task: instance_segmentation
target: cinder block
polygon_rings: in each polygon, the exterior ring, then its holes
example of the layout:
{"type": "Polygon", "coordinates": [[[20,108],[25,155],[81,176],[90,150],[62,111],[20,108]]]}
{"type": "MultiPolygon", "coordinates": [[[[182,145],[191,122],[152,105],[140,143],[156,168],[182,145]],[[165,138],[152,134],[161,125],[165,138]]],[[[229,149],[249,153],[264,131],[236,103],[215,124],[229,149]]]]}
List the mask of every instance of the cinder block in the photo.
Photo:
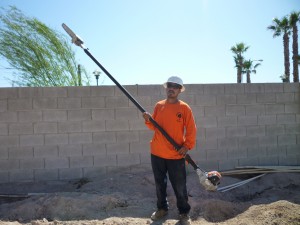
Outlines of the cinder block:
{"type": "Polygon", "coordinates": [[[265,92],[268,93],[276,93],[283,92],[283,85],[282,83],[276,84],[278,83],[273,83],[271,84],[264,84],[265,88],[265,92]]]}
{"type": "Polygon", "coordinates": [[[259,157],[259,166],[275,166],[279,165],[279,157],[277,156],[269,156],[267,157],[259,157]]]}
{"type": "Polygon", "coordinates": [[[143,165],[149,165],[149,166],[151,170],[151,157],[150,152],[146,152],[148,153],[140,153],[140,158],[142,166],[143,165]]]}
{"type": "Polygon", "coordinates": [[[227,105],[226,108],[226,114],[224,115],[229,116],[234,116],[245,115],[245,106],[237,105],[227,105]]]}
{"type": "Polygon", "coordinates": [[[25,98],[21,99],[19,98],[17,99],[8,99],[8,110],[12,111],[25,110],[31,110],[32,108],[33,102],[32,104],[32,99],[30,98],[25,98]]]}
{"type": "Polygon", "coordinates": [[[272,115],[277,114],[284,113],[284,105],[282,104],[267,104],[265,105],[266,115],[272,115]]]}
{"type": "Polygon", "coordinates": [[[19,111],[18,114],[19,122],[37,122],[42,121],[42,111],[19,111]]]}
{"type": "Polygon", "coordinates": [[[40,158],[29,158],[25,159],[21,159],[20,162],[20,168],[21,170],[26,169],[43,169],[44,167],[44,159],[40,158]]]}
{"type": "Polygon", "coordinates": [[[246,135],[246,127],[226,127],[226,137],[245,137],[246,135]]]}
{"type": "MultiPolygon", "coordinates": [[[[57,145],[49,145],[47,146],[35,146],[34,149],[34,157],[37,158],[47,158],[58,157],[58,149],[57,145]]],[[[51,144],[55,144],[57,143],[53,143],[51,144]]]]}
{"type": "Polygon", "coordinates": [[[105,144],[83,144],[83,156],[93,156],[106,154],[106,148],[105,144]]]}
{"type": "Polygon", "coordinates": [[[150,149],[149,144],[149,142],[145,142],[141,141],[143,142],[136,142],[130,143],[130,153],[149,153],[150,149]]]}
{"type": "Polygon", "coordinates": [[[218,95],[217,98],[217,105],[223,105],[232,104],[236,104],[237,102],[237,96],[235,95],[230,95],[226,94],[228,95],[218,95]]]}
{"type": "Polygon", "coordinates": [[[61,168],[63,169],[59,169],[59,179],[62,180],[66,180],[81,179],[83,176],[83,169],[81,168],[61,168]]]}
{"type": "Polygon", "coordinates": [[[272,104],[276,103],[276,94],[274,93],[257,93],[256,95],[257,103],[274,103],[272,104]]]}
{"type": "Polygon", "coordinates": [[[264,147],[248,147],[247,150],[247,157],[251,157],[249,158],[256,157],[263,157],[267,156],[267,151],[266,149],[268,148],[264,147]]]}
{"type": "Polygon", "coordinates": [[[109,155],[102,154],[104,155],[100,155],[94,156],[94,166],[97,167],[104,167],[113,166],[117,166],[117,155],[115,154],[107,154],[109,155]]]}
{"type": "Polygon", "coordinates": [[[206,137],[206,139],[205,140],[201,142],[197,142],[196,147],[197,149],[204,150],[217,149],[218,145],[217,147],[217,138],[213,137],[206,137]]]}
{"type": "Polygon", "coordinates": [[[0,142],[2,147],[10,147],[19,146],[19,136],[13,135],[15,136],[0,136],[0,142]]]}
{"type": "Polygon", "coordinates": [[[44,136],[42,135],[20,135],[20,146],[33,146],[44,145],[44,136]]]}
{"type": "Polygon", "coordinates": [[[45,161],[45,168],[48,169],[54,169],[69,168],[70,166],[69,158],[65,157],[55,157],[50,158],[46,158],[45,161]]]}
{"type": "Polygon", "coordinates": [[[18,120],[18,113],[16,112],[0,112],[0,122],[6,122],[4,123],[13,122],[17,122],[18,120]]]}
{"type": "Polygon", "coordinates": [[[241,94],[245,93],[245,85],[243,84],[225,84],[225,94],[241,94]]]}
{"type": "Polygon", "coordinates": [[[9,172],[0,172],[0,183],[9,183],[9,172]]]}
{"type": "Polygon", "coordinates": [[[139,136],[141,141],[142,140],[146,142],[147,142],[149,141],[150,143],[150,139],[151,141],[154,133],[154,132],[150,130],[147,130],[143,131],[139,131],[139,136]]]}
{"type": "Polygon", "coordinates": [[[116,118],[115,115],[115,110],[113,109],[95,109],[97,110],[92,110],[92,120],[102,120],[100,121],[109,120],[114,120],[116,118]]]}
{"type": "Polygon", "coordinates": [[[74,144],[76,145],[67,144],[65,145],[59,145],[58,148],[58,153],[59,157],[65,157],[78,156],[82,156],[83,154],[82,146],[80,145],[74,144]]]}
{"type": "Polygon", "coordinates": [[[187,84],[183,86],[185,86],[185,89],[186,87],[185,93],[195,95],[200,95],[204,94],[204,84],[187,84]]]}
{"type": "Polygon", "coordinates": [[[107,121],[106,122],[106,131],[122,131],[129,130],[129,124],[128,120],[109,120],[107,121]]]}
{"type": "Polygon", "coordinates": [[[239,137],[239,148],[257,147],[258,147],[258,137],[239,137]]]}
{"type": "MultiPolygon", "coordinates": [[[[291,145],[295,145],[297,144],[296,139],[297,141],[296,137],[297,139],[296,135],[292,134],[288,134],[290,135],[279,135],[278,138],[278,145],[280,146],[284,145],[288,146],[291,145]]],[[[299,151],[300,153],[300,150],[299,151]]]]}
{"type": "Polygon", "coordinates": [[[289,103],[285,104],[284,111],[286,113],[291,113],[300,114],[300,108],[299,104],[287,104],[289,103]]]}
{"type": "Polygon", "coordinates": [[[205,84],[204,87],[204,94],[208,94],[212,95],[217,94],[224,94],[225,92],[225,88],[224,84],[205,84]]]}
{"type": "Polygon", "coordinates": [[[221,160],[219,161],[226,160],[228,158],[227,151],[223,149],[217,149],[219,150],[211,149],[209,150],[207,150],[207,159],[212,160],[221,160]]]}
{"type": "Polygon", "coordinates": [[[65,87],[44,87],[42,88],[43,92],[43,97],[53,97],[51,98],[56,97],[67,97],[67,88],[65,87]]]}
{"type": "Polygon", "coordinates": [[[135,142],[139,142],[139,133],[136,131],[119,131],[121,132],[116,132],[117,142],[118,143],[124,143],[135,142]]]}
{"type": "Polygon", "coordinates": [[[264,137],[259,137],[259,146],[272,147],[273,145],[273,147],[278,145],[277,140],[277,136],[262,136],[264,137]]]}
{"type": "Polygon", "coordinates": [[[34,133],[36,134],[53,133],[57,133],[58,129],[57,128],[57,123],[49,122],[36,122],[38,123],[34,123],[34,133]]]}
{"type": "Polygon", "coordinates": [[[189,95],[183,92],[180,97],[180,100],[186,103],[190,106],[195,105],[195,97],[193,95],[189,95]]]}
{"type": "Polygon", "coordinates": [[[107,85],[103,86],[90,87],[91,91],[91,95],[92,97],[105,96],[114,96],[115,88],[115,86],[107,85]]]}
{"type": "Polygon", "coordinates": [[[236,159],[247,158],[247,149],[245,148],[241,148],[237,149],[228,149],[227,151],[228,159],[236,159]]]}
{"type": "Polygon", "coordinates": [[[127,97],[121,96],[112,96],[114,97],[107,96],[105,100],[106,108],[113,108],[128,107],[129,105],[129,101],[127,97]]]}
{"type": "Polygon", "coordinates": [[[0,99],[14,98],[18,98],[18,92],[19,88],[0,88],[0,99]]]}
{"type": "Polygon", "coordinates": [[[138,116],[138,110],[135,108],[119,108],[121,109],[116,109],[116,118],[119,120],[131,120],[140,118],[138,116]]]}
{"type": "Polygon", "coordinates": [[[8,106],[7,99],[3,99],[5,100],[0,100],[0,112],[4,112],[8,110],[8,106]]]}
{"type": "MultiPolygon", "coordinates": [[[[135,98],[138,103],[143,107],[147,107],[152,106],[151,96],[136,96],[135,98]]],[[[133,102],[129,101],[129,107],[136,107],[133,102]]]]}
{"type": "Polygon", "coordinates": [[[287,156],[291,156],[293,155],[297,156],[295,155],[300,155],[300,144],[298,144],[292,145],[294,144],[290,145],[286,147],[287,149],[286,148],[287,154],[287,156]]]}
{"type": "Polygon", "coordinates": [[[236,159],[232,159],[230,158],[225,160],[219,161],[219,170],[222,171],[231,170],[237,167],[238,165],[238,160],[236,159]]]}
{"type": "Polygon", "coordinates": [[[8,159],[9,157],[9,148],[7,147],[2,147],[1,145],[0,150],[0,159],[8,159]]]}
{"type": "MultiPolygon", "coordinates": [[[[137,84],[135,85],[123,85],[123,88],[132,96],[136,97],[138,93],[137,92],[138,86],[137,84]]],[[[115,88],[115,96],[123,96],[125,95],[116,85],[115,88]]]]}
{"type": "Polygon", "coordinates": [[[22,182],[33,181],[34,179],[34,170],[30,169],[25,169],[27,170],[22,169],[24,170],[11,170],[9,174],[10,174],[10,182],[22,182]]]}
{"type": "Polygon", "coordinates": [[[117,154],[121,153],[126,154],[124,153],[129,153],[129,143],[118,143],[114,144],[106,144],[107,152],[107,154],[117,154]]]}
{"type": "Polygon", "coordinates": [[[24,146],[20,146],[18,147],[10,147],[8,151],[8,158],[11,159],[19,159],[32,158],[34,157],[33,152],[33,147],[24,146]]]}
{"type": "Polygon", "coordinates": [[[208,95],[199,95],[197,96],[196,94],[195,99],[195,105],[200,106],[216,106],[217,102],[216,104],[217,99],[216,101],[216,96],[208,95]]]}
{"type": "Polygon", "coordinates": [[[92,137],[92,133],[73,133],[69,134],[69,144],[81,144],[92,143],[93,139],[92,137]]]}
{"type": "Polygon", "coordinates": [[[300,124],[289,124],[285,125],[285,133],[288,134],[300,134],[300,124]]]}
{"type": "Polygon", "coordinates": [[[19,163],[19,159],[1,159],[0,162],[0,170],[2,171],[17,170],[20,168],[19,163]]]}
{"type": "Polygon", "coordinates": [[[245,84],[245,93],[264,93],[265,91],[264,84],[245,84]]]}
{"type": "Polygon", "coordinates": [[[218,141],[218,150],[223,149],[237,149],[238,147],[238,138],[234,137],[230,137],[232,138],[218,138],[217,143],[218,141]]]}
{"type": "Polygon", "coordinates": [[[9,133],[10,135],[21,134],[33,134],[33,124],[31,123],[10,123],[9,126],[9,133]]]}
{"type": "Polygon", "coordinates": [[[98,133],[93,133],[93,143],[98,144],[112,143],[116,143],[116,133],[114,132],[96,132],[98,133]]]}
{"type": "Polygon", "coordinates": [[[52,122],[59,121],[57,122],[62,121],[66,121],[67,119],[67,111],[63,110],[44,110],[43,113],[43,121],[52,122]]]}
{"type": "Polygon", "coordinates": [[[225,136],[225,128],[206,128],[205,135],[206,133],[206,137],[215,138],[224,138],[225,136]]]}
{"type": "Polygon", "coordinates": [[[137,119],[133,120],[129,120],[129,129],[130,131],[134,131],[147,130],[148,129],[145,124],[144,121],[144,119],[137,119]]]}
{"type": "Polygon", "coordinates": [[[117,157],[117,163],[118,167],[128,166],[139,165],[141,161],[140,158],[139,154],[138,153],[136,154],[118,154],[117,157]]]}
{"type": "Polygon", "coordinates": [[[42,97],[43,95],[43,89],[45,88],[39,87],[22,87],[18,88],[18,97],[21,98],[27,98],[42,97]]]}
{"type": "Polygon", "coordinates": [[[205,116],[224,116],[225,114],[225,110],[226,112],[225,106],[205,106],[204,108],[205,114],[205,116]]]}
{"type": "Polygon", "coordinates": [[[58,133],[75,133],[82,132],[82,122],[80,121],[67,121],[65,122],[58,122],[58,133]]]}
{"type": "Polygon", "coordinates": [[[275,125],[277,123],[276,120],[276,115],[258,115],[258,124],[263,125],[275,125]]]}
{"type": "Polygon", "coordinates": [[[243,126],[256,125],[258,124],[257,120],[258,122],[257,116],[238,116],[238,126],[243,126]]]}
{"type": "Polygon", "coordinates": [[[285,92],[299,92],[299,83],[283,83],[284,91],[285,92]]]}
{"type": "Polygon", "coordinates": [[[33,109],[57,109],[58,104],[57,102],[57,98],[34,98],[33,101],[33,109]]]}
{"type": "Polygon", "coordinates": [[[70,157],[70,168],[77,168],[92,167],[93,165],[93,157],[91,156],[78,156],[74,157],[70,157]]]}
{"type": "Polygon", "coordinates": [[[105,131],[105,121],[95,121],[89,120],[91,121],[83,121],[82,124],[82,132],[98,132],[105,131]]]}
{"type": "Polygon", "coordinates": [[[295,94],[293,93],[277,93],[276,96],[276,102],[279,103],[291,103],[295,102],[295,94]]]}
{"type": "Polygon", "coordinates": [[[224,127],[237,126],[237,117],[235,116],[218,116],[217,119],[217,126],[220,127],[224,127]]]}
{"type": "Polygon", "coordinates": [[[285,130],[284,125],[267,125],[266,128],[266,135],[269,136],[283,135],[285,132],[285,130]]]}
{"type": "Polygon", "coordinates": [[[252,136],[256,136],[260,137],[261,136],[265,136],[266,131],[265,130],[265,126],[250,126],[246,128],[247,136],[251,137],[252,136]]]}
{"type": "Polygon", "coordinates": [[[67,86],[68,96],[69,97],[87,97],[91,96],[91,91],[89,86],[69,86],[68,88],[67,86]]]}
{"type": "Polygon", "coordinates": [[[34,171],[34,180],[37,181],[54,181],[58,180],[58,169],[37,169],[35,170],[34,171]]]}
{"type": "Polygon", "coordinates": [[[299,166],[298,162],[297,157],[293,156],[288,156],[286,157],[279,157],[279,166],[299,166]]]}
{"type": "Polygon", "coordinates": [[[248,94],[238,95],[237,96],[237,104],[255,104],[256,102],[256,94],[246,93],[248,94]]]}
{"type": "Polygon", "coordinates": [[[258,115],[265,115],[265,106],[263,105],[248,105],[250,106],[246,106],[246,115],[251,115],[249,116],[258,115]]]}
{"type": "Polygon", "coordinates": [[[54,142],[57,145],[61,145],[68,144],[68,134],[46,134],[45,137],[45,145],[53,145],[54,142]]]}
{"type": "Polygon", "coordinates": [[[295,124],[296,120],[296,118],[295,114],[283,114],[281,115],[277,115],[277,124],[295,124]]]}
{"type": "Polygon", "coordinates": [[[68,120],[71,121],[78,121],[91,120],[92,118],[91,110],[89,109],[79,109],[77,110],[68,110],[68,120]]]}
{"type": "Polygon", "coordinates": [[[259,161],[258,157],[252,157],[250,158],[246,158],[238,159],[238,162],[239,166],[255,166],[259,165],[259,161]]]}
{"type": "Polygon", "coordinates": [[[217,118],[212,116],[208,117],[204,117],[199,119],[199,123],[197,123],[197,127],[202,128],[217,128],[217,118]]]}
{"type": "Polygon", "coordinates": [[[165,94],[165,90],[163,86],[161,85],[138,85],[138,89],[137,90],[138,96],[148,96],[161,95],[161,93],[165,94]]]}
{"type": "Polygon", "coordinates": [[[280,146],[276,147],[267,147],[267,155],[270,156],[277,156],[286,157],[287,153],[286,146],[280,146]]]}
{"type": "Polygon", "coordinates": [[[77,109],[81,108],[81,98],[58,98],[58,108],[61,109],[77,109]]]}
{"type": "Polygon", "coordinates": [[[92,109],[99,108],[105,108],[105,97],[84,97],[86,98],[82,98],[82,108],[88,108],[92,109]]]}

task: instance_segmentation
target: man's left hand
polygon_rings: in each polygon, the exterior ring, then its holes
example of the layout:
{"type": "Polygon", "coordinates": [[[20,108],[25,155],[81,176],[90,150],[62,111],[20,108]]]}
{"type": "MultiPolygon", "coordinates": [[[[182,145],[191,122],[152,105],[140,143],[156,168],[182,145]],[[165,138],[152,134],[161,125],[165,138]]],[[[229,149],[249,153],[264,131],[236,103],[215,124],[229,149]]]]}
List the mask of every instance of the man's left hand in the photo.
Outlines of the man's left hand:
{"type": "Polygon", "coordinates": [[[187,154],[188,150],[189,149],[184,146],[182,146],[178,152],[179,154],[185,156],[187,154]]]}

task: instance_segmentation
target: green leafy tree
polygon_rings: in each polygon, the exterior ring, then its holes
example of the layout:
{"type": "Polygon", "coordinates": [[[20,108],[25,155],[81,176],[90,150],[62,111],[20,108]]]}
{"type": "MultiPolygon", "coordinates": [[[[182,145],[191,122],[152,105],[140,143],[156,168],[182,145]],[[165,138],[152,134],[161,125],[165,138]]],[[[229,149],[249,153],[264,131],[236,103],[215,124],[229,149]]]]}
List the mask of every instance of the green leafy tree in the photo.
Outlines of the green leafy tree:
{"type": "MultiPolygon", "coordinates": [[[[250,58],[249,60],[245,60],[243,64],[243,68],[242,73],[245,73],[247,78],[247,83],[251,83],[251,73],[255,73],[256,75],[256,68],[262,64],[260,63],[256,63],[254,62],[258,60],[251,60],[250,58]]],[[[261,60],[259,60],[259,61],[263,61],[261,60]]]]}
{"type": "Polygon", "coordinates": [[[242,42],[241,43],[237,43],[236,45],[231,47],[231,51],[235,54],[234,56],[235,66],[237,69],[237,83],[241,83],[242,79],[242,72],[243,68],[244,58],[243,54],[248,50],[250,46],[246,46],[246,44],[242,42]]]}
{"type": "Polygon", "coordinates": [[[15,71],[16,78],[13,82],[21,86],[70,86],[89,85],[90,79],[84,68],[78,65],[75,59],[75,53],[72,51],[70,43],[66,36],[50,28],[35,18],[31,18],[26,16],[19,10],[15,7],[11,7],[7,10],[1,8],[2,12],[0,14],[0,55],[5,58],[8,63],[15,71]]]}
{"type": "Polygon", "coordinates": [[[290,28],[289,21],[288,17],[283,17],[281,20],[277,18],[274,18],[273,20],[273,24],[267,27],[267,29],[273,31],[273,38],[283,35],[284,55],[284,67],[285,69],[284,74],[289,83],[290,79],[290,70],[289,51],[289,42],[290,28]]]}
{"type": "Polygon", "coordinates": [[[292,47],[293,57],[292,55],[293,65],[293,81],[295,82],[299,82],[299,78],[298,57],[298,29],[297,24],[300,20],[300,12],[292,12],[289,19],[290,25],[292,29],[292,38],[293,42],[292,47]]]}

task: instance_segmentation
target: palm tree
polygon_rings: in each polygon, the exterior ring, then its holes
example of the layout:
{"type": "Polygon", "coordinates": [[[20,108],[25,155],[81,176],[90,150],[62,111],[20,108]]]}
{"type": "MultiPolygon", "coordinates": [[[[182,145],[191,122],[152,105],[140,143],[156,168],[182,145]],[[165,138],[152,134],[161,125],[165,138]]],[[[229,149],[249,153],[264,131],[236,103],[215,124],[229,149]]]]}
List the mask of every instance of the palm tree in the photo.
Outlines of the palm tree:
{"type": "Polygon", "coordinates": [[[246,46],[246,44],[242,42],[241,43],[237,43],[236,45],[231,47],[231,51],[236,55],[234,55],[234,59],[236,66],[235,66],[237,69],[237,83],[241,83],[242,73],[243,66],[244,60],[243,53],[244,53],[248,50],[250,46],[246,46]]]}
{"type": "Polygon", "coordinates": [[[284,74],[285,76],[288,80],[289,83],[290,79],[290,71],[289,52],[289,43],[290,27],[288,18],[286,16],[281,19],[275,18],[273,20],[273,24],[267,27],[267,29],[271,30],[274,32],[273,35],[274,38],[282,35],[283,34],[284,55],[284,64],[285,72],[284,74]]]}
{"type": "Polygon", "coordinates": [[[293,81],[295,82],[299,82],[299,78],[298,61],[298,29],[297,24],[300,20],[300,12],[292,12],[290,15],[290,20],[289,18],[290,25],[292,29],[292,34],[293,42],[292,46],[293,58],[292,56],[293,64],[293,81]]]}
{"type": "Polygon", "coordinates": [[[245,60],[243,64],[243,68],[242,73],[246,73],[247,79],[247,83],[251,83],[251,79],[250,77],[251,73],[255,73],[256,75],[256,68],[262,64],[260,63],[258,63],[254,64],[255,61],[263,61],[261,60],[254,60],[248,59],[250,60],[245,60]]]}

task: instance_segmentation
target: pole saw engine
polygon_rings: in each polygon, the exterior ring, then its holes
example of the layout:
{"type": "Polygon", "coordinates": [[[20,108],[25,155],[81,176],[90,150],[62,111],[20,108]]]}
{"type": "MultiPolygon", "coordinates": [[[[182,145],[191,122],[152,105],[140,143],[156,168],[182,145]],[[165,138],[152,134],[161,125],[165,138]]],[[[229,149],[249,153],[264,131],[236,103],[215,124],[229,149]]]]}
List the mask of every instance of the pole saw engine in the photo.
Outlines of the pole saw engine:
{"type": "Polygon", "coordinates": [[[220,182],[221,177],[222,177],[220,173],[216,171],[212,171],[208,172],[202,171],[199,167],[198,169],[197,167],[196,172],[199,177],[200,184],[208,191],[216,191],[220,182]]]}

